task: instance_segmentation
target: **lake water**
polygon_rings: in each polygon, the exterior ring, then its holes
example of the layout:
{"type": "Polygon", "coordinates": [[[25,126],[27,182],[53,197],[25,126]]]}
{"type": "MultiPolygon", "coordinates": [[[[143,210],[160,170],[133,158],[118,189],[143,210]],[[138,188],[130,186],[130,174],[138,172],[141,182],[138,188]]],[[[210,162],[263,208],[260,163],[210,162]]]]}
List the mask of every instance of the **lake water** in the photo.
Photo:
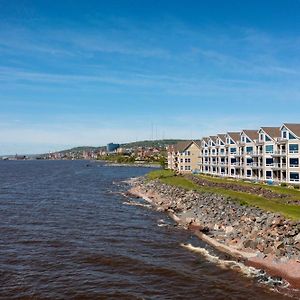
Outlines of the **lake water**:
{"type": "Polygon", "coordinates": [[[146,174],[151,169],[128,167],[108,167],[100,163],[81,161],[0,161],[0,299],[283,299],[287,297],[272,290],[271,286],[263,283],[256,277],[246,275],[227,266],[214,262],[210,255],[226,259],[182,228],[175,227],[173,222],[163,213],[156,212],[140,199],[130,199],[121,194],[128,188],[124,180],[146,174]],[[191,251],[185,244],[190,244],[202,250],[202,254],[191,251]],[[203,249],[207,249],[211,255],[204,254],[203,249]],[[127,205],[136,202],[143,205],[127,205]]]}

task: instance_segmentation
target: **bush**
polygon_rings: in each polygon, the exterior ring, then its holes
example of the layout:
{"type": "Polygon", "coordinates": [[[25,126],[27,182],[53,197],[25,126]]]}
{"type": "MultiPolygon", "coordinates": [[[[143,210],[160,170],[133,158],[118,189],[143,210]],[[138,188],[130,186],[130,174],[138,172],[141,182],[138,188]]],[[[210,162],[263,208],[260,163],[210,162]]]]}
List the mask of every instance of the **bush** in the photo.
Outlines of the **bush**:
{"type": "Polygon", "coordinates": [[[287,183],[281,183],[280,186],[283,187],[287,187],[287,183]]]}

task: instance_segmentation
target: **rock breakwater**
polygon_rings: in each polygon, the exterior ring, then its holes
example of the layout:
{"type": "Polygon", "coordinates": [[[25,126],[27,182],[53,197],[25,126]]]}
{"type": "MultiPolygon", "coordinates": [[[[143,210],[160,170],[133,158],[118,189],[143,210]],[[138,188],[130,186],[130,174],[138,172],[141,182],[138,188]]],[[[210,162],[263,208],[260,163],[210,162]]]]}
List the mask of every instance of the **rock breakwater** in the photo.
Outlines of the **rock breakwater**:
{"type": "Polygon", "coordinates": [[[294,287],[300,287],[300,222],[288,220],[278,214],[267,212],[257,208],[241,205],[229,197],[219,195],[211,193],[201,193],[194,191],[188,191],[182,188],[165,184],[158,180],[148,182],[143,177],[133,182],[133,187],[132,192],[137,195],[143,195],[149,201],[150,201],[160,210],[166,211],[176,216],[176,221],[180,222],[196,232],[198,236],[218,245],[224,245],[224,249],[231,249],[232,254],[240,251],[243,258],[249,263],[258,267],[262,267],[269,271],[272,275],[281,276],[288,280],[294,287]]]}

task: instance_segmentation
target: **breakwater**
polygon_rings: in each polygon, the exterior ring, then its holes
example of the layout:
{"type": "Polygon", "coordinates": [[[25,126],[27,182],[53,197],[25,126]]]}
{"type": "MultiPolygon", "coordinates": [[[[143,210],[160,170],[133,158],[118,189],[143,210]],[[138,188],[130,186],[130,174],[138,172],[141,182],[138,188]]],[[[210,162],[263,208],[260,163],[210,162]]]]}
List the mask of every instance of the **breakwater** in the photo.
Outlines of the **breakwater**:
{"type": "Polygon", "coordinates": [[[211,193],[202,193],[164,184],[157,180],[148,182],[143,178],[133,181],[133,188],[131,192],[136,195],[143,197],[152,203],[159,210],[168,212],[175,220],[190,229],[199,237],[220,250],[229,254],[248,265],[264,269],[271,275],[284,278],[292,287],[300,288],[300,246],[300,226],[299,222],[287,220],[278,214],[267,212],[260,209],[241,205],[229,197],[225,197],[211,193]]]}

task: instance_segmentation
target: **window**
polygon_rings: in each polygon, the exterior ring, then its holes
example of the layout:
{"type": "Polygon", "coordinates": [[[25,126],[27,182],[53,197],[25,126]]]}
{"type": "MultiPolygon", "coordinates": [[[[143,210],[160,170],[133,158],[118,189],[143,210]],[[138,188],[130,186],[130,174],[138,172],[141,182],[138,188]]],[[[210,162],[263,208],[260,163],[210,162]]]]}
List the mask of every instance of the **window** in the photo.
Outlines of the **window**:
{"type": "Polygon", "coordinates": [[[190,151],[186,151],[186,155],[190,156],[188,155],[190,155],[190,151]]]}
{"type": "Polygon", "coordinates": [[[273,145],[266,145],[265,148],[265,152],[268,153],[273,153],[273,145]]]}
{"type": "Polygon", "coordinates": [[[271,179],[272,177],[272,171],[266,171],[266,177],[267,179],[271,179]]]}
{"type": "Polygon", "coordinates": [[[251,158],[247,158],[247,164],[249,164],[253,163],[253,159],[251,158]]]}
{"type": "Polygon", "coordinates": [[[220,141],[220,145],[224,145],[224,142],[220,141]]]}
{"type": "Polygon", "coordinates": [[[183,166],[181,166],[180,169],[183,170],[183,166]]]}
{"type": "Polygon", "coordinates": [[[299,173],[297,172],[290,172],[290,181],[299,181],[299,173]]]}
{"type": "Polygon", "coordinates": [[[235,154],[236,152],[236,148],[230,148],[230,152],[231,154],[235,154]]]}
{"type": "Polygon", "coordinates": [[[181,157],[180,162],[183,163],[183,159],[181,157]]]}
{"type": "Polygon", "coordinates": [[[230,140],[230,144],[234,144],[234,142],[231,138],[230,140]]]}
{"type": "Polygon", "coordinates": [[[231,175],[234,175],[234,169],[231,169],[231,175]]]}
{"type": "Polygon", "coordinates": [[[251,142],[249,138],[246,138],[246,143],[250,143],[251,142]]]}
{"type": "Polygon", "coordinates": [[[212,149],[212,154],[215,154],[215,149],[212,149]]]}
{"type": "Polygon", "coordinates": [[[264,136],[261,132],[260,135],[260,139],[259,137],[260,141],[263,141],[263,136],[264,136]]]}
{"type": "Polygon", "coordinates": [[[231,164],[232,164],[236,163],[236,159],[235,158],[231,158],[231,164]]]}
{"type": "Polygon", "coordinates": [[[246,152],[248,153],[252,153],[253,151],[253,147],[246,147],[246,152]]]}
{"type": "Polygon", "coordinates": [[[287,132],[285,131],[282,132],[282,136],[285,140],[287,137],[287,132]]]}
{"type": "Polygon", "coordinates": [[[273,158],[266,158],[266,166],[272,166],[273,164],[273,158]]]}
{"type": "Polygon", "coordinates": [[[290,158],[290,167],[298,167],[299,165],[299,159],[297,158],[290,158]]]}
{"type": "Polygon", "coordinates": [[[299,145],[297,144],[290,144],[289,147],[289,153],[298,153],[299,147],[299,145]]]}
{"type": "Polygon", "coordinates": [[[244,142],[245,142],[245,138],[246,137],[242,136],[241,141],[244,142]]]}
{"type": "Polygon", "coordinates": [[[271,140],[266,134],[265,137],[265,141],[271,141],[271,140]]]}
{"type": "Polygon", "coordinates": [[[251,170],[247,170],[247,177],[251,177],[252,173],[251,170]]]}
{"type": "Polygon", "coordinates": [[[293,134],[289,133],[289,139],[296,139],[296,138],[293,134]]]}

